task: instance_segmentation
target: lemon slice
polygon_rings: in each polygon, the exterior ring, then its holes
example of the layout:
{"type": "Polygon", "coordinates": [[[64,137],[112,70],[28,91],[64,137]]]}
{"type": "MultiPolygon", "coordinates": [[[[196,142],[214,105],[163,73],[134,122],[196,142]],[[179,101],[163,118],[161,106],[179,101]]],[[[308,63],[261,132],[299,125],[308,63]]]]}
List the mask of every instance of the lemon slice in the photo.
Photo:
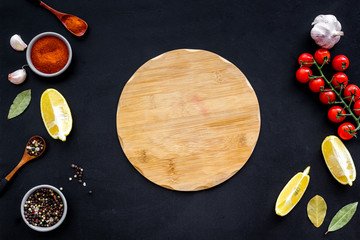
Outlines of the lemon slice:
{"type": "Polygon", "coordinates": [[[278,197],[275,206],[275,210],[276,214],[280,216],[284,216],[288,214],[295,206],[299,201],[303,195],[309,183],[310,178],[308,174],[310,169],[309,165],[304,171],[305,172],[300,172],[295,175],[291,179],[286,185],[281,192],[278,197]]]}
{"type": "Polygon", "coordinates": [[[348,150],[341,140],[336,136],[332,135],[325,138],[325,139],[322,143],[322,151],[326,164],[334,178],[339,182],[344,185],[349,184],[351,187],[353,182],[356,178],[356,171],[354,163],[352,158],[348,150]]]}
{"type": "Polygon", "coordinates": [[[44,124],[47,130],[51,137],[55,139],[59,139],[66,142],[66,137],[70,132],[72,128],[72,124],[73,122],[71,113],[68,105],[65,99],[57,90],[53,89],[48,89],[43,92],[41,97],[40,104],[41,113],[44,124]]]}

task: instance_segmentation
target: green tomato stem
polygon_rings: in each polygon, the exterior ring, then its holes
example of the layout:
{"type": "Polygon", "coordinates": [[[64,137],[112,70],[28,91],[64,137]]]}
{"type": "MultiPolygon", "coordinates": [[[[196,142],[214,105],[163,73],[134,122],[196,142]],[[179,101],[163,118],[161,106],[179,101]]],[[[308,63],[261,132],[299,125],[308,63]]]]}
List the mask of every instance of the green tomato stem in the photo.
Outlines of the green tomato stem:
{"type": "MultiPolygon", "coordinates": [[[[320,74],[320,76],[316,76],[316,78],[323,78],[330,88],[336,95],[340,101],[333,102],[332,104],[343,104],[344,108],[346,109],[348,113],[344,115],[349,116],[351,116],[354,120],[356,124],[356,126],[355,130],[352,131],[355,132],[360,129],[360,117],[357,117],[353,112],[351,108],[351,103],[354,102],[354,96],[351,96],[352,97],[348,105],[347,102],[343,99],[347,98],[351,97],[350,96],[348,97],[343,98],[341,95],[343,88],[341,87],[339,92],[335,89],[331,82],[325,76],[322,71],[322,67],[323,67],[325,63],[323,63],[320,67],[317,63],[313,57],[313,66],[314,64],[317,68],[320,74]]],[[[354,136],[354,133],[350,133],[353,134],[354,136]]]]}

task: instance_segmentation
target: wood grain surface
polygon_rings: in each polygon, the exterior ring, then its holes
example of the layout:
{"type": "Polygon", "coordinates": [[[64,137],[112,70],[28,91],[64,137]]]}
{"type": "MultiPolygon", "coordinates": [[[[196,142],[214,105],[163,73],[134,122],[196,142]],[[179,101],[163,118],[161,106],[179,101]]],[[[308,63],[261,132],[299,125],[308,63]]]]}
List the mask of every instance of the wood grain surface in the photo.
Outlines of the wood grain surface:
{"type": "Polygon", "coordinates": [[[169,189],[184,191],[195,191],[209,188],[218,185],[233,176],[248,160],[256,144],[260,129],[260,116],[258,100],[253,89],[243,73],[230,62],[216,54],[202,50],[179,49],[165,53],[148,61],[136,71],[126,84],[121,94],[117,111],[117,130],[122,149],[133,166],[145,177],[156,184],[169,189]]]}

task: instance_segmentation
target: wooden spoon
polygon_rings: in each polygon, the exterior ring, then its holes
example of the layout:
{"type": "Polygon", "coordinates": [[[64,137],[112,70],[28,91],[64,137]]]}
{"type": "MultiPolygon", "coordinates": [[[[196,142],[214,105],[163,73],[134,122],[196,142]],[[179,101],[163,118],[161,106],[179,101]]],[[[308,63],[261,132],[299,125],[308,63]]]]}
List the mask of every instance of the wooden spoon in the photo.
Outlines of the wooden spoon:
{"type": "Polygon", "coordinates": [[[78,17],[68,14],[60,12],[52,8],[43,2],[39,0],[33,0],[40,4],[40,6],[41,6],[53,13],[62,23],[72,34],[79,37],[84,35],[87,30],[88,26],[88,24],[83,20],[78,17]]]}
{"type": "Polygon", "coordinates": [[[25,150],[23,156],[21,160],[15,168],[3,179],[1,179],[0,184],[0,193],[4,190],[7,184],[18,170],[26,163],[29,162],[29,161],[39,157],[44,153],[46,147],[46,143],[44,139],[42,137],[38,136],[34,136],[30,138],[26,145],[25,150]],[[33,140],[37,140],[42,142],[44,146],[42,150],[36,155],[30,155],[28,152],[27,148],[31,143],[33,140]]]}

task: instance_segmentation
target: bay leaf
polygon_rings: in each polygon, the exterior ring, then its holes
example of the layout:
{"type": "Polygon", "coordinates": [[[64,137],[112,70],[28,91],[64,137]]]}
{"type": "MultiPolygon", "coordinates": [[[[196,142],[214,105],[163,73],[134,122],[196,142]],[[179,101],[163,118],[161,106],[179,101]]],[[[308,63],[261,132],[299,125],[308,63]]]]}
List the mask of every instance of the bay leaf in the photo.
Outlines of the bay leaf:
{"type": "Polygon", "coordinates": [[[317,195],[316,195],[308,202],[307,209],[307,213],[310,220],[313,224],[317,228],[321,226],[325,218],[327,209],[327,205],[325,201],[321,196],[317,195]]]}
{"type": "Polygon", "coordinates": [[[31,100],[31,89],[28,89],[18,94],[15,98],[10,108],[8,115],[8,119],[11,119],[18,116],[25,111],[25,110],[28,106],[31,100]]]}
{"type": "Polygon", "coordinates": [[[335,231],[343,227],[349,222],[356,211],[358,203],[359,202],[355,202],[347,205],[340,209],[333,218],[330,223],[328,230],[325,234],[329,233],[327,232],[335,231]]]}

